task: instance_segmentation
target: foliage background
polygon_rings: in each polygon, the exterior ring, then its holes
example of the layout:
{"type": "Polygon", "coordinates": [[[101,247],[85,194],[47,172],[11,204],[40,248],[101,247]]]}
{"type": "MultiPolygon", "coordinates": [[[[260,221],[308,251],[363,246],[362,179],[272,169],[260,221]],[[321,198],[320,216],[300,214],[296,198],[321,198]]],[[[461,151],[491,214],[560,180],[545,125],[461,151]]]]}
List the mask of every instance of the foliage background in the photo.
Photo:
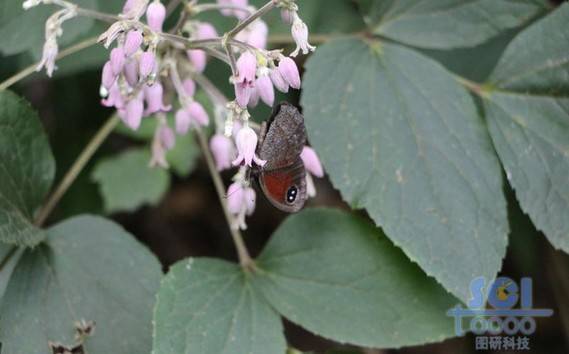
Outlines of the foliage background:
{"type": "MultiPolygon", "coordinates": [[[[105,161],[132,148],[146,145],[143,138],[118,132],[113,134],[66,195],[50,220],[50,224],[78,214],[110,215],[156,254],[165,270],[177,261],[189,257],[214,257],[235,261],[235,254],[223,215],[205,165],[192,142],[187,143],[187,160],[182,159],[181,173],[154,176],[160,186],[151,196],[147,195],[139,201],[104,199],[105,193],[95,181],[100,181],[97,171],[105,161]]],[[[99,105],[98,91],[100,76],[98,67],[107,54],[103,49],[95,47],[61,61],[54,80],[48,80],[43,73],[34,75],[12,89],[27,98],[38,111],[48,135],[56,159],[57,173],[55,180],[59,180],[88,141],[111,113],[99,105]]],[[[524,276],[532,276],[534,280],[534,306],[554,308],[555,317],[538,320],[538,332],[532,339],[531,345],[534,353],[564,353],[568,351],[569,315],[569,284],[567,274],[569,258],[564,254],[555,250],[521,210],[512,190],[505,186],[510,224],[509,244],[501,273],[515,279],[524,276]]],[[[467,49],[420,49],[424,54],[440,62],[449,69],[473,81],[482,81],[487,78],[513,37],[521,30],[517,26],[486,42],[467,49]]],[[[322,36],[325,42],[330,36],[361,31],[365,25],[359,14],[357,2],[348,0],[327,1],[328,6],[321,6],[322,0],[299,1],[304,17],[316,39],[322,36]]],[[[264,198],[258,198],[257,211],[248,223],[247,242],[254,256],[259,254],[269,238],[287,216],[272,208],[264,198]]],[[[341,345],[318,337],[289,322],[285,322],[286,337],[293,347],[320,352],[339,350],[358,353],[364,350],[341,345]]],[[[25,52],[17,54],[5,52],[0,65],[0,81],[37,60],[42,33],[40,25],[30,25],[30,36],[38,36],[25,52]]],[[[398,350],[370,351],[365,353],[419,353],[474,352],[473,336],[468,335],[463,338],[450,339],[442,343],[398,350]]],[[[318,196],[308,206],[326,206],[350,210],[328,179],[317,181],[318,196]]],[[[206,74],[230,94],[226,79],[229,73],[227,68],[212,60],[206,74]]],[[[287,28],[279,24],[277,16],[272,17],[273,41],[279,42],[287,28]]],[[[78,37],[85,38],[101,30],[84,23],[86,30],[78,37]]],[[[257,119],[264,119],[268,114],[268,109],[260,108],[252,114],[257,119]]],[[[120,0],[98,5],[115,10],[120,7],[120,0]]],[[[300,97],[293,93],[285,99],[300,105],[300,97]]],[[[7,25],[2,28],[2,34],[15,29],[7,25]]],[[[68,38],[66,43],[72,43],[79,38],[68,38]]],[[[136,179],[135,175],[123,182],[128,183],[136,179]]],[[[226,174],[224,178],[228,181],[232,175],[226,174]]],[[[146,189],[145,184],[134,188],[146,189]]],[[[217,23],[222,28],[228,23],[217,23]]],[[[368,217],[364,211],[359,213],[364,217],[368,217]]]]}

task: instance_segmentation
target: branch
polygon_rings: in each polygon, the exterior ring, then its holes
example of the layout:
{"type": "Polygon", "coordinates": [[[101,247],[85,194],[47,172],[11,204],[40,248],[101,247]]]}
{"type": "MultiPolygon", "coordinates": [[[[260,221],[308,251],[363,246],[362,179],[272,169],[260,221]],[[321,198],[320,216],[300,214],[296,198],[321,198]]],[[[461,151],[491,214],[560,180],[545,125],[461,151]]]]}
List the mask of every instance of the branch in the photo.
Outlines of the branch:
{"type": "MultiPolygon", "coordinates": [[[[8,88],[19,81],[34,73],[39,64],[39,62],[31,65],[6,80],[0,84],[0,91],[4,90],[8,88]]],[[[57,61],[63,58],[76,53],[82,50],[90,47],[97,44],[97,37],[92,37],[78,43],[62,51],[56,58],[57,61]]]]}
{"type": "Polygon", "coordinates": [[[120,121],[117,115],[112,115],[107,121],[99,130],[84,149],[72,166],[67,172],[63,179],[39,212],[34,222],[35,225],[39,227],[44,223],[63,196],[98,149],[115,128],[120,121]]]}

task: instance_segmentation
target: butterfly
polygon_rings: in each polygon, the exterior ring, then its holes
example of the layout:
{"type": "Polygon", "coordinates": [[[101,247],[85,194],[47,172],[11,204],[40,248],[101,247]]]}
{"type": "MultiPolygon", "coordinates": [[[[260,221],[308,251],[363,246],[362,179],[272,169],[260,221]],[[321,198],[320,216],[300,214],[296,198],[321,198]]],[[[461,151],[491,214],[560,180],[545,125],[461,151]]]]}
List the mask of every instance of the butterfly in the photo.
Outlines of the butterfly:
{"type": "Polygon", "coordinates": [[[284,101],[276,106],[269,120],[261,126],[259,142],[257,149],[257,155],[262,159],[268,162],[256,172],[257,179],[263,193],[273,206],[283,211],[291,213],[299,211],[304,205],[307,198],[306,169],[300,156],[307,139],[303,116],[295,106],[284,101]]]}

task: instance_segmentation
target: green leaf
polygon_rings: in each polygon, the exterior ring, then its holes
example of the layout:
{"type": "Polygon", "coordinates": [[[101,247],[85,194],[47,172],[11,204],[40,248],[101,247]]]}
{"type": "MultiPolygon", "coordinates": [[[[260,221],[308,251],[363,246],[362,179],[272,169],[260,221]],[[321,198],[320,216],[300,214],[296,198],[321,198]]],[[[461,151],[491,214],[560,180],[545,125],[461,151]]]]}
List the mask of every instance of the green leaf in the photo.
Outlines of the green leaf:
{"type": "Polygon", "coordinates": [[[153,168],[149,167],[149,162],[151,158],[150,152],[145,149],[131,149],[116,156],[107,158],[98,163],[95,167],[92,174],[92,179],[100,185],[100,189],[104,200],[105,210],[109,213],[121,211],[133,211],[146,204],[153,205],[157,204],[162,198],[168,190],[170,182],[169,175],[166,170],[157,167],[153,168]]]}
{"type": "Polygon", "coordinates": [[[446,311],[457,303],[456,299],[448,294],[433,280],[427,277],[417,266],[412,264],[379,230],[360,218],[340,211],[307,209],[299,214],[289,217],[277,231],[259,258],[257,265],[262,270],[257,272],[254,285],[260,287],[268,301],[285,317],[316,334],[338,341],[363,346],[391,348],[439,341],[454,335],[452,319],[446,316],[446,311]]]}
{"type": "MultiPolygon", "coordinates": [[[[0,52],[6,55],[11,55],[26,52],[30,52],[36,61],[40,59],[45,38],[45,23],[49,16],[62,8],[58,6],[47,6],[41,4],[26,11],[22,6],[23,0],[3,0],[0,4],[0,35],[0,52]]],[[[59,46],[65,46],[70,44],[82,34],[88,31],[93,25],[93,20],[85,17],[77,17],[67,21],[63,25],[63,35],[58,41],[59,46]]],[[[96,0],[76,0],[72,2],[84,8],[96,9],[96,0]]]]}
{"type": "Polygon", "coordinates": [[[427,1],[415,0],[387,0],[385,1],[367,1],[367,13],[366,20],[375,33],[411,45],[423,48],[442,49],[473,46],[484,42],[508,29],[514,28],[528,22],[546,11],[547,5],[546,0],[431,0],[427,1]]]}
{"type": "Polygon", "coordinates": [[[566,25],[569,20],[569,5],[566,4],[550,15],[524,31],[510,44],[491,77],[488,91],[483,96],[487,118],[492,138],[508,177],[523,210],[528,213],[536,227],[545,233],[552,244],[557,248],[569,253],[569,185],[566,180],[569,173],[569,84],[566,79],[569,75],[569,61],[567,57],[569,32],[566,25]]]}
{"type": "Polygon", "coordinates": [[[400,248],[428,274],[435,277],[445,288],[464,301],[468,300],[469,281],[478,276],[494,279],[506,250],[508,228],[505,201],[502,191],[501,171],[485,126],[477,114],[472,98],[445,69],[431,60],[411,50],[395,45],[363,42],[349,39],[322,45],[307,65],[302,101],[310,140],[320,156],[334,185],[340,190],[344,199],[356,208],[366,208],[371,217],[400,248]]]}
{"type": "Polygon", "coordinates": [[[193,133],[191,132],[184,136],[176,136],[176,143],[173,149],[168,152],[166,156],[168,162],[172,170],[180,177],[187,177],[192,172],[195,167],[197,160],[200,155],[200,151],[195,141],[193,133]]]}
{"type": "Polygon", "coordinates": [[[18,245],[27,245],[32,246],[40,242],[44,237],[43,232],[31,224],[36,210],[44,200],[53,180],[55,171],[55,163],[47,140],[37,114],[25,100],[8,91],[0,91],[0,242],[18,245]]]}
{"type": "Polygon", "coordinates": [[[9,281],[16,266],[24,251],[24,248],[18,248],[14,246],[10,246],[5,244],[0,244],[0,301],[3,296],[8,285],[9,281]]]}
{"type": "Polygon", "coordinates": [[[70,346],[74,344],[74,323],[81,320],[95,321],[96,329],[93,336],[87,339],[85,347],[87,353],[149,353],[151,348],[151,318],[152,308],[161,273],[159,263],[148,251],[117,225],[98,217],[84,216],[72,219],[49,229],[47,242],[25,253],[15,269],[0,308],[0,340],[3,344],[3,352],[13,354],[43,354],[49,352],[48,341],[57,342],[70,346]]]}
{"type": "Polygon", "coordinates": [[[241,270],[239,266],[215,259],[189,259],[176,264],[162,282],[157,301],[154,317],[154,354],[195,354],[199,353],[216,354],[284,354],[286,347],[282,326],[279,316],[251,286],[249,276],[241,270]]]}

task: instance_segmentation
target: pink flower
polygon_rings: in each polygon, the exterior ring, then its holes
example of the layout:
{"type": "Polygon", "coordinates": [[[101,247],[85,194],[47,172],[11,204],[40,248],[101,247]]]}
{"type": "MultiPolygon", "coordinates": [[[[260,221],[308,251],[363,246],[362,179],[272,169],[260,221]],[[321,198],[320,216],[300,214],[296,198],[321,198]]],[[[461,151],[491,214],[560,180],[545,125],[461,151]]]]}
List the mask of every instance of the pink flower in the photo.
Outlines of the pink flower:
{"type": "Polygon", "coordinates": [[[232,227],[245,230],[247,226],[245,222],[245,216],[252,215],[255,209],[256,199],[256,192],[242,181],[237,181],[229,186],[227,193],[227,198],[228,210],[235,218],[235,223],[232,227]]]}
{"type": "Polygon", "coordinates": [[[207,126],[209,123],[209,117],[206,111],[203,106],[199,103],[195,101],[193,101],[193,102],[189,104],[187,110],[190,117],[193,123],[197,126],[207,126]]]}
{"type": "Polygon", "coordinates": [[[266,48],[269,30],[267,25],[264,21],[260,20],[256,20],[242,31],[237,34],[236,39],[246,43],[256,48],[262,49],[266,48]]]}
{"type": "Polygon", "coordinates": [[[123,72],[127,82],[131,87],[135,87],[137,84],[139,80],[138,73],[139,66],[137,61],[135,60],[130,60],[125,64],[123,72]]]}
{"type": "Polygon", "coordinates": [[[123,8],[122,13],[122,17],[129,19],[139,19],[144,13],[149,0],[127,0],[123,8]]]}
{"type": "Polygon", "coordinates": [[[195,35],[196,39],[210,39],[217,38],[218,34],[215,28],[212,24],[204,22],[200,22],[197,27],[197,31],[195,35]]]}
{"type": "Polygon", "coordinates": [[[293,23],[293,13],[291,10],[283,8],[281,11],[281,18],[284,23],[290,25],[293,23]]]}
{"type": "Polygon", "coordinates": [[[163,146],[168,150],[170,150],[174,148],[176,139],[175,136],[174,131],[169,127],[165,124],[164,124],[160,126],[158,131],[158,135],[163,146]]]}
{"type": "MultiPolygon", "coordinates": [[[[248,5],[248,0],[218,0],[219,5],[235,7],[240,8],[245,10],[248,5]]],[[[240,19],[245,19],[248,15],[248,11],[244,11],[234,8],[236,9],[222,9],[220,12],[225,16],[234,16],[240,19]]]]}
{"type": "Polygon", "coordinates": [[[101,100],[101,104],[106,107],[114,107],[118,109],[123,109],[125,106],[124,99],[122,96],[118,83],[115,83],[109,90],[109,91],[108,95],[106,99],[101,100]]]}
{"type": "Polygon", "coordinates": [[[187,50],[187,56],[193,67],[196,72],[201,73],[205,70],[207,62],[207,57],[206,53],[202,50],[198,49],[187,50]]]}
{"type": "Polygon", "coordinates": [[[110,61],[107,61],[103,67],[102,74],[102,86],[108,91],[110,90],[113,85],[116,81],[117,77],[113,72],[110,61]]]}
{"type": "Polygon", "coordinates": [[[258,105],[260,98],[259,92],[257,87],[254,87],[250,89],[250,96],[249,100],[247,104],[250,107],[255,107],[258,105]]]}
{"type": "Polygon", "coordinates": [[[300,18],[295,12],[293,22],[291,29],[292,36],[296,43],[296,48],[290,56],[296,57],[301,50],[304,55],[315,50],[316,48],[308,43],[308,30],[307,26],[300,18]]]}
{"type": "Polygon", "coordinates": [[[215,134],[210,141],[210,148],[214,157],[216,164],[217,169],[220,171],[227,169],[231,167],[231,162],[234,157],[235,153],[235,149],[233,143],[231,139],[222,134],[215,134]]]}
{"type": "Polygon", "coordinates": [[[183,82],[184,92],[185,92],[187,96],[192,97],[194,96],[196,89],[196,85],[194,81],[193,80],[188,78],[189,79],[184,80],[183,82]]]}
{"type": "Polygon", "coordinates": [[[175,121],[176,131],[179,135],[183,135],[187,134],[188,131],[191,123],[191,119],[187,110],[183,109],[179,109],[176,113],[175,117],[175,121]]]}
{"type": "Polygon", "coordinates": [[[147,22],[149,27],[154,31],[158,32],[162,32],[163,25],[166,15],[166,9],[163,4],[158,1],[153,1],[148,7],[146,14],[147,22]]]}
{"type": "Polygon", "coordinates": [[[251,87],[251,85],[247,83],[236,83],[234,84],[236,100],[239,106],[243,108],[247,107],[250,101],[252,96],[255,89],[254,87],[251,87]]]}
{"type": "Polygon", "coordinates": [[[57,58],[58,52],[58,47],[57,43],[56,36],[47,39],[44,44],[43,48],[42,57],[40,62],[35,71],[40,71],[44,66],[48,76],[51,77],[56,68],[55,62],[57,58]]]}
{"type": "Polygon", "coordinates": [[[170,110],[172,106],[163,104],[163,88],[159,81],[150,86],[145,85],[144,90],[144,96],[147,104],[147,108],[144,115],[148,115],[159,112],[166,112],[170,110]]]}
{"type": "Polygon", "coordinates": [[[285,81],[277,67],[276,69],[271,70],[269,74],[272,82],[276,88],[280,91],[286,94],[289,90],[289,84],[285,81]]]}
{"type": "Polygon", "coordinates": [[[143,40],[142,32],[139,30],[132,30],[127,33],[125,41],[124,46],[123,45],[125,55],[128,57],[132,56],[133,54],[137,52],[142,44],[143,40]]]}
{"type": "Polygon", "coordinates": [[[296,89],[300,89],[301,85],[301,81],[300,76],[297,65],[292,59],[287,57],[283,57],[280,61],[278,67],[279,72],[286,83],[291,87],[296,89]]]}
{"type": "Polygon", "coordinates": [[[245,51],[239,58],[237,61],[237,82],[240,83],[252,84],[255,79],[257,63],[255,55],[248,51],[245,51]]]}
{"type": "Polygon", "coordinates": [[[114,75],[118,76],[123,70],[126,60],[125,52],[123,48],[122,47],[113,48],[110,54],[110,58],[111,68],[114,75]]]}
{"type": "Polygon", "coordinates": [[[307,171],[313,175],[320,178],[324,176],[323,168],[321,163],[314,149],[305,145],[300,156],[302,160],[307,171]]]}
{"type": "Polygon", "coordinates": [[[150,75],[154,73],[156,69],[156,62],[155,55],[153,52],[147,51],[142,54],[140,58],[139,65],[139,73],[142,78],[146,78],[150,75]]]}
{"type": "Polygon", "coordinates": [[[255,85],[256,90],[258,93],[262,101],[270,107],[272,107],[274,103],[275,95],[273,85],[270,78],[267,73],[262,73],[257,79],[255,85]]]}
{"type": "Polygon", "coordinates": [[[138,95],[137,97],[133,98],[127,103],[126,108],[125,114],[123,118],[124,121],[127,126],[136,131],[140,126],[143,114],[144,106],[143,99],[142,95],[138,95]]]}
{"type": "Polygon", "coordinates": [[[243,163],[251,168],[253,160],[257,165],[262,166],[266,165],[266,161],[260,159],[255,153],[257,145],[258,139],[257,135],[254,130],[247,126],[243,126],[239,131],[236,138],[236,144],[238,152],[238,157],[231,163],[236,166],[243,164],[243,163]]]}
{"type": "Polygon", "coordinates": [[[167,161],[166,154],[169,150],[173,149],[175,145],[175,135],[171,128],[165,124],[161,124],[155,132],[154,138],[152,144],[152,157],[150,163],[151,167],[159,166],[163,168],[168,168],[169,166],[167,161]]]}

